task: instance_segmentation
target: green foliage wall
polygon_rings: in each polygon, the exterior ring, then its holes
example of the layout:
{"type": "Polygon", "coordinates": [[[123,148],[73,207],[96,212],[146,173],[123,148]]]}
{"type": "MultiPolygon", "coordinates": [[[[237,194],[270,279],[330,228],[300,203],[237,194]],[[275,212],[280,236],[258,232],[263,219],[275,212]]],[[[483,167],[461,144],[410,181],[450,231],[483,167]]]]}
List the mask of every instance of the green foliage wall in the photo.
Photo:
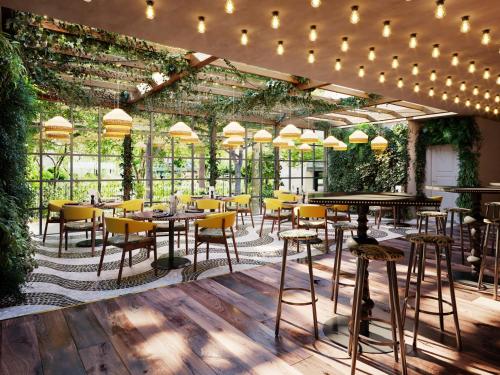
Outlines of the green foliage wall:
{"type": "Polygon", "coordinates": [[[370,140],[380,134],[389,141],[388,149],[380,154],[372,151],[369,144],[348,144],[348,137],[355,129],[333,129],[330,133],[348,145],[348,151],[335,151],[331,149],[327,150],[328,164],[328,191],[348,192],[359,191],[392,191],[396,185],[406,185],[408,177],[408,165],[409,161],[408,150],[408,130],[406,124],[398,124],[390,128],[386,128],[373,125],[360,125],[355,128],[360,129],[368,135],[370,140]]]}
{"type": "Polygon", "coordinates": [[[133,155],[132,140],[130,135],[124,137],[123,143],[122,154],[122,177],[123,199],[128,201],[131,197],[133,186],[133,181],[134,179],[132,171],[132,163],[133,155]]]}
{"type": "MultiPolygon", "coordinates": [[[[481,139],[480,130],[473,117],[450,117],[438,119],[430,120],[423,123],[420,129],[416,144],[415,177],[417,186],[417,190],[421,195],[424,189],[426,162],[426,151],[428,146],[450,144],[458,151],[459,165],[459,171],[457,181],[457,185],[461,187],[473,187],[479,185],[479,151],[481,139]]],[[[459,207],[471,208],[471,199],[470,194],[460,194],[456,203],[459,207]]]]}
{"type": "Polygon", "coordinates": [[[25,70],[16,48],[10,41],[0,34],[0,164],[1,168],[0,181],[0,298],[8,296],[20,297],[21,293],[21,286],[25,282],[27,273],[31,270],[34,264],[33,257],[33,247],[30,241],[27,223],[29,214],[28,207],[32,195],[26,182],[26,163],[28,126],[35,116],[35,94],[32,86],[27,78],[25,70]]]}

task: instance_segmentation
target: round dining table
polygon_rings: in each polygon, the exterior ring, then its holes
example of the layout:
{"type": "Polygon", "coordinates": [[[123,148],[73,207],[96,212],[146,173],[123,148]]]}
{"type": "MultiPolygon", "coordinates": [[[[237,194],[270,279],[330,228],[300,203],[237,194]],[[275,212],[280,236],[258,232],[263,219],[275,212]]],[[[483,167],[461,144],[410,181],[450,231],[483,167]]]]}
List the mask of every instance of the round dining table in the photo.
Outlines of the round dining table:
{"type": "Polygon", "coordinates": [[[175,221],[185,221],[205,218],[207,214],[202,212],[178,212],[172,215],[164,212],[146,211],[142,212],[138,212],[133,215],[133,219],[145,221],[166,221],[169,223],[168,240],[168,255],[164,255],[158,258],[156,262],[152,262],[151,266],[156,269],[165,270],[184,268],[192,263],[189,259],[182,257],[175,257],[174,244],[175,238],[174,227],[175,221]]]}

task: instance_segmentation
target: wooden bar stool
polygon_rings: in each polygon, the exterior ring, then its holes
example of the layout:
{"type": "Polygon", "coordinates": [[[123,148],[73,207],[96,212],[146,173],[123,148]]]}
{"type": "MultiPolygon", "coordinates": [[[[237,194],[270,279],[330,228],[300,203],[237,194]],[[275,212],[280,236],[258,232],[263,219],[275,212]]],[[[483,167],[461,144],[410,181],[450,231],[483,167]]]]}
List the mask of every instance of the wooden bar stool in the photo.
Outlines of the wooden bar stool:
{"type": "Polygon", "coordinates": [[[424,231],[427,235],[428,231],[429,218],[435,218],[436,234],[440,234],[441,233],[446,235],[446,224],[447,212],[435,211],[418,211],[417,214],[417,228],[419,233],[423,232],[422,231],[422,225],[424,225],[424,231]]]}
{"type": "Polygon", "coordinates": [[[422,313],[439,316],[440,326],[441,331],[444,332],[444,316],[449,315],[453,315],[455,326],[455,330],[457,346],[457,350],[461,351],[462,345],[456,303],[452,270],[451,265],[451,246],[453,242],[453,238],[443,235],[421,234],[411,234],[406,237],[411,243],[410,257],[406,281],[403,311],[403,320],[405,320],[406,312],[407,307],[412,308],[408,303],[408,299],[415,299],[415,307],[413,348],[416,349],[419,325],[419,314],[422,313]],[[436,265],[437,287],[438,297],[421,294],[421,285],[423,278],[423,264],[425,263],[424,248],[425,244],[431,244],[435,245],[436,265]],[[444,251],[450,290],[450,301],[444,300],[442,294],[441,269],[441,256],[444,251]],[[411,296],[409,294],[410,281],[412,272],[411,266],[417,252],[419,257],[416,287],[416,294],[411,296]],[[426,298],[433,299],[438,301],[438,312],[420,309],[420,302],[421,298],[426,298]],[[451,311],[443,311],[443,303],[451,306],[451,311]]]}
{"type": "Polygon", "coordinates": [[[315,232],[301,229],[294,229],[285,231],[279,233],[280,237],[284,242],[279,294],[276,321],[275,335],[278,336],[280,324],[282,308],[282,303],[299,306],[308,305],[312,305],[312,309],[314,330],[314,335],[317,340],[318,338],[318,328],[316,306],[317,299],[315,293],[312,265],[311,244],[317,244],[322,242],[315,232]],[[285,281],[286,265],[286,261],[289,241],[299,242],[306,245],[307,250],[307,254],[310,289],[294,287],[284,287],[285,281]],[[311,302],[295,302],[283,299],[283,294],[287,291],[303,291],[310,292],[311,298],[311,302]]]}
{"type": "Polygon", "coordinates": [[[332,292],[331,299],[334,303],[334,313],[337,313],[338,296],[339,290],[339,285],[348,286],[354,286],[351,284],[346,284],[339,281],[340,277],[340,273],[343,247],[344,231],[351,231],[352,236],[353,231],[357,229],[357,225],[353,223],[339,222],[334,224],[335,234],[335,255],[332,278],[332,292]]]}
{"type": "Polygon", "coordinates": [[[404,253],[400,250],[389,246],[368,244],[364,244],[354,246],[350,248],[351,254],[357,257],[357,267],[355,287],[352,311],[352,316],[353,322],[350,330],[349,347],[349,354],[352,358],[351,369],[351,374],[355,374],[358,349],[358,342],[375,343],[378,345],[385,345],[393,347],[395,361],[398,362],[398,342],[401,359],[401,365],[403,374],[407,374],[406,357],[404,335],[404,324],[400,310],[397,279],[395,262],[404,258],[404,253]],[[381,261],[386,262],[388,281],[390,306],[391,322],[386,322],[380,319],[368,318],[371,320],[380,321],[390,324],[392,328],[392,340],[388,341],[376,341],[365,336],[360,337],[361,309],[365,277],[368,267],[369,261],[381,261]]]}
{"type": "Polygon", "coordinates": [[[486,224],[486,231],[484,239],[483,250],[479,276],[478,283],[478,290],[481,290],[483,281],[484,271],[486,267],[486,263],[487,251],[488,247],[487,245],[490,231],[493,226],[496,233],[495,248],[494,278],[494,282],[493,297],[495,301],[497,299],[498,289],[498,277],[500,257],[500,219],[496,219],[492,220],[488,219],[483,219],[486,224]]]}
{"type": "MultiPolygon", "coordinates": [[[[451,213],[450,224],[450,237],[454,239],[454,217],[456,213],[459,219],[460,240],[461,254],[462,264],[465,264],[464,241],[463,229],[464,225],[464,216],[468,214],[472,211],[470,209],[457,207],[447,208],[444,210],[447,214],[451,213]]],[[[469,241],[471,244],[471,237],[470,228],[468,225],[467,228],[469,237],[469,241]]],[[[448,218],[447,216],[445,223],[447,222],[448,218]]]]}

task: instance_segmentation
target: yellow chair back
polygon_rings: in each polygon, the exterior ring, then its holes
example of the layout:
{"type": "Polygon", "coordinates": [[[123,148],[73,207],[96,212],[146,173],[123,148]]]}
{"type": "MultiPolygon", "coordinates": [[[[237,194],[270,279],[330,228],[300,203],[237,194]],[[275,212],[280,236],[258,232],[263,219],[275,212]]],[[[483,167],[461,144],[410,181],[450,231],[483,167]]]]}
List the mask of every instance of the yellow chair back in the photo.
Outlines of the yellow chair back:
{"type": "Polygon", "coordinates": [[[265,198],[264,201],[264,203],[266,210],[270,210],[274,211],[275,210],[282,209],[283,207],[282,201],[278,199],[272,198],[265,198]]]}
{"type": "Polygon", "coordinates": [[[274,198],[278,198],[279,195],[285,193],[289,193],[288,191],[282,190],[274,190],[273,192],[273,196],[274,198]]]}
{"type": "Polygon", "coordinates": [[[444,196],[430,196],[432,197],[428,197],[432,200],[439,201],[437,202],[442,203],[443,197],[444,196]]]}
{"type": "Polygon", "coordinates": [[[348,212],[349,210],[349,205],[333,205],[332,208],[333,210],[341,212],[348,212]]]}
{"type": "Polygon", "coordinates": [[[76,203],[75,201],[65,199],[61,199],[59,200],[49,200],[48,203],[48,207],[49,211],[55,212],[59,212],[63,207],[63,206],[67,204],[76,203]]]}
{"type": "Polygon", "coordinates": [[[135,233],[149,231],[153,230],[155,228],[155,224],[150,222],[145,222],[124,218],[116,218],[106,217],[105,220],[106,231],[115,234],[127,234],[127,226],[128,228],[128,233],[135,233]]]}
{"type": "Polygon", "coordinates": [[[233,202],[238,204],[241,205],[250,205],[251,195],[247,194],[242,194],[244,195],[239,195],[234,197],[233,200],[233,202]]]}
{"type": "Polygon", "coordinates": [[[288,193],[279,193],[277,197],[278,199],[284,202],[297,202],[300,198],[300,197],[294,194],[288,193]]]}
{"type": "Polygon", "coordinates": [[[125,210],[130,212],[137,211],[142,211],[144,206],[144,200],[142,199],[133,199],[131,200],[125,201],[117,207],[125,210]]]}
{"type": "Polygon", "coordinates": [[[298,207],[297,208],[297,216],[301,218],[324,218],[326,215],[326,211],[327,211],[326,207],[319,205],[302,205],[298,207]]]}
{"type": "Polygon", "coordinates": [[[192,198],[191,195],[187,194],[182,194],[179,199],[181,204],[187,205],[191,203],[192,202],[192,198]]]}
{"type": "Polygon", "coordinates": [[[151,207],[152,210],[164,211],[168,211],[170,206],[165,203],[156,203],[158,204],[153,204],[151,207]]]}
{"type": "Polygon", "coordinates": [[[220,210],[221,202],[221,201],[213,199],[198,199],[200,200],[196,200],[196,206],[198,209],[209,210],[220,210]]]}
{"type": "Polygon", "coordinates": [[[102,215],[103,211],[100,209],[92,207],[72,206],[66,206],[62,208],[62,214],[65,220],[72,221],[91,219],[95,216],[97,218],[102,215]]]}
{"type": "Polygon", "coordinates": [[[209,214],[206,219],[196,220],[195,224],[202,228],[221,229],[221,228],[225,229],[233,226],[235,222],[236,216],[236,212],[227,212],[223,213],[209,214]]]}

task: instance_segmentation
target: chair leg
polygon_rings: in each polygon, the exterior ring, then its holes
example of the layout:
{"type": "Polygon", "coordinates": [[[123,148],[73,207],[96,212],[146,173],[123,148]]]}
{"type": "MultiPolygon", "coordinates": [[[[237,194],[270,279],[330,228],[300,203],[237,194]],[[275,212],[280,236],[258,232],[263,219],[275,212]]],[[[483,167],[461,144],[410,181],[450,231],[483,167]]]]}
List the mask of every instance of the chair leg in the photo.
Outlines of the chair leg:
{"type": "Polygon", "coordinates": [[[440,328],[442,332],[444,331],[444,327],[443,306],[442,289],[441,272],[441,250],[438,244],[435,245],[436,263],[437,288],[438,296],[438,304],[439,318],[440,328]]]}
{"type": "Polygon", "coordinates": [[[189,253],[188,242],[188,230],[186,226],[185,237],[185,247],[186,255],[190,254],[189,253]]]}
{"type": "Polygon", "coordinates": [[[397,226],[397,207],[395,206],[393,206],[393,223],[395,229],[397,226]]]}
{"type": "Polygon", "coordinates": [[[357,305],[359,289],[362,282],[360,282],[360,270],[361,268],[360,259],[356,259],[356,267],[355,280],[351,311],[351,324],[349,332],[348,350],[348,354],[351,358],[352,354],[353,340],[353,336],[355,325],[355,319],[357,315],[357,311],[358,305],[357,305]]]}
{"type": "Polygon", "coordinates": [[[499,270],[500,242],[500,227],[497,226],[496,234],[495,255],[494,277],[494,284],[493,297],[496,302],[497,299],[499,276],[498,277],[499,270]]]}
{"type": "MultiPolygon", "coordinates": [[[[453,240],[454,236],[454,211],[451,211],[451,215],[450,228],[450,236],[453,240]]],[[[459,218],[461,217],[461,213],[458,213],[459,218]]]]}
{"type": "Polygon", "coordinates": [[[381,222],[382,216],[382,207],[380,207],[378,214],[378,224],[377,229],[380,229],[381,222]]]}
{"type": "Polygon", "coordinates": [[[45,244],[47,232],[48,230],[48,226],[50,218],[50,212],[48,209],[47,214],[48,212],[46,220],[45,225],[43,236],[42,244],[45,244]]]}
{"type": "Polygon", "coordinates": [[[244,217],[243,212],[240,212],[242,223],[244,225],[245,225],[244,221],[244,217]]]}
{"type": "Polygon", "coordinates": [[[402,323],[402,319],[401,314],[399,307],[400,306],[399,302],[398,287],[397,282],[396,267],[394,262],[390,262],[390,267],[393,281],[392,284],[393,287],[392,290],[394,304],[394,308],[399,337],[399,345],[401,361],[401,364],[403,375],[407,375],[406,356],[406,351],[404,333],[404,327],[402,323]]]}
{"type": "Polygon", "coordinates": [[[423,264],[425,263],[424,250],[423,245],[418,245],[417,250],[419,258],[418,266],[417,281],[416,285],[415,308],[414,324],[413,335],[413,349],[416,350],[417,344],[418,333],[419,323],[420,303],[421,291],[421,285],[423,273],[423,264]]]}
{"type": "Polygon", "coordinates": [[[132,267],[132,250],[129,250],[129,267],[132,267]]]}
{"type": "Polygon", "coordinates": [[[337,231],[337,238],[336,255],[334,267],[334,272],[335,278],[333,288],[333,293],[332,298],[334,302],[334,313],[337,313],[338,300],[339,290],[339,284],[341,264],[342,257],[343,239],[343,230],[339,229],[337,231]]]}
{"type": "Polygon", "coordinates": [[[259,235],[259,237],[263,237],[262,236],[263,227],[265,219],[264,216],[262,218],[260,230],[259,235]]]}
{"type": "Polygon", "coordinates": [[[456,300],[454,288],[454,281],[452,272],[451,259],[451,245],[448,245],[445,250],[446,252],[446,261],[449,284],[451,302],[453,311],[453,315],[455,327],[457,347],[457,350],[460,351],[462,350],[462,343],[460,330],[456,300]]]}
{"type": "Polygon", "coordinates": [[[207,242],[206,245],[206,260],[209,260],[209,242],[207,242]]]}
{"type": "Polygon", "coordinates": [[[180,246],[180,231],[178,231],[177,234],[177,247],[179,250],[180,246]]]}
{"type": "Polygon", "coordinates": [[[93,228],[91,232],[91,254],[93,258],[95,251],[96,233],[95,228],[93,228]]]}
{"type": "Polygon", "coordinates": [[[307,243],[307,248],[308,266],[309,274],[310,288],[312,307],[313,319],[314,331],[314,335],[317,340],[319,338],[318,331],[318,327],[316,307],[316,302],[314,282],[312,263],[311,249],[311,245],[307,243]]]}
{"type": "Polygon", "coordinates": [[[460,237],[461,255],[461,259],[463,266],[465,263],[465,257],[464,242],[463,223],[463,214],[461,213],[459,213],[459,227],[460,237]]]}
{"type": "Polygon", "coordinates": [[[121,282],[121,280],[123,268],[126,252],[125,248],[124,250],[123,248],[121,258],[120,265],[117,282],[118,286],[121,282]]]}
{"type": "MultiPolygon", "coordinates": [[[[156,238],[154,238],[153,249],[153,253],[154,259],[155,265],[157,261],[157,247],[156,238]]],[[[154,275],[157,276],[158,276],[158,269],[156,266],[154,269],[154,275]]]]}
{"type": "Polygon", "coordinates": [[[277,219],[273,219],[271,231],[272,234],[274,232],[274,228],[276,220],[277,219]]]}
{"type": "Polygon", "coordinates": [[[396,362],[398,362],[398,352],[397,337],[396,333],[397,327],[395,313],[396,308],[394,300],[394,297],[392,292],[394,287],[393,283],[394,281],[392,277],[392,271],[390,262],[386,262],[387,276],[388,278],[389,294],[390,310],[391,326],[393,346],[393,351],[394,357],[396,362]]]}
{"type": "Polygon", "coordinates": [[[483,245],[481,261],[480,265],[480,269],[477,286],[478,290],[480,290],[482,286],[483,277],[484,275],[484,271],[486,266],[487,250],[487,245],[488,237],[490,229],[490,224],[487,224],[486,227],[485,231],[485,235],[483,245]]]}
{"type": "Polygon", "coordinates": [[[106,246],[108,235],[108,233],[107,232],[104,236],[103,245],[101,253],[100,260],[97,273],[97,276],[100,276],[101,270],[102,270],[103,262],[105,254],[106,246]]]}
{"type": "Polygon", "coordinates": [[[351,375],[355,375],[356,369],[356,364],[358,352],[358,347],[359,335],[361,319],[361,306],[363,290],[363,285],[364,275],[366,268],[364,259],[358,259],[358,261],[361,265],[361,269],[359,271],[361,277],[357,280],[360,284],[357,293],[355,297],[357,306],[355,311],[354,322],[352,330],[353,337],[351,347],[351,375]]]}
{"type": "Polygon", "coordinates": [[[250,210],[250,216],[253,229],[254,228],[255,228],[253,216],[252,212],[250,210]]]}
{"type": "Polygon", "coordinates": [[[232,227],[230,227],[230,228],[232,235],[232,240],[235,254],[237,262],[239,263],[239,257],[236,243],[234,231],[232,227]]]}
{"type": "Polygon", "coordinates": [[[60,225],[59,234],[59,243],[58,256],[60,259],[62,250],[63,234],[63,227],[64,226],[60,225]]]}
{"type": "Polygon", "coordinates": [[[275,335],[278,336],[279,334],[280,323],[282,308],[282,300],[284,287],[286,267],[287,249],[288,245],[288,241],[285,237],[284,241],[282,257],[282,263],[280,280],[280,284],[278,300],[276,319],[275,331],[275,335]]]}
{"type": "Polygon", "coordinates": [[[194,262],[193,269],[195,273],[197,269],[197,265],[198,247],[198,242],[197,238],[195,238],[194,255],[194,262]]]}
{"type": "Polygon", "coordinates": [[[227,256],[228,262],[230,273],[232,273],[233,272],[232,267],[232,265],[229,250],[227,239],[228,238],[224,237],[225,242],[224,243],[227,256]]]}
{"type": "Polygon", "coordinates": [[[411,279],[412,272],[412,268],[414,264],[415,258],[415,249],[416,245],[412,241],[410,248],[408,267],[405,285],[405,291],[403,303],[402,314],[402,324],[403,329],[404,329],[406,317],[406,312],[409,294],[410,283],[411,279]]]}
{"type": "Polygon", "coordinates": [[[329,253],[329,246],[328,229],[328,225],[326,220],[325,222],[325,252],[328,253],[329,253]]]}
{"type": "Polygon", "coordinates": [[[66,252],[68,249],[68,231],[66,230],[64,230],[64,246],[66,252]]]}

